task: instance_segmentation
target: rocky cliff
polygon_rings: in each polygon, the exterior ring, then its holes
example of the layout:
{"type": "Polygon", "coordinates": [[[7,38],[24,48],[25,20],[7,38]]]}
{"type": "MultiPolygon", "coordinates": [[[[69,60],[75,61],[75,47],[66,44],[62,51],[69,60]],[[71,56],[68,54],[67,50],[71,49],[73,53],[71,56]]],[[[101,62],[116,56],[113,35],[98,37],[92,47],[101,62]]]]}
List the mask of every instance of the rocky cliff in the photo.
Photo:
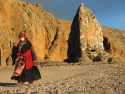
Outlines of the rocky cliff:
{"type": "Polygon", "coordinates": [[[121,58],[124,60],[125,56],[125,50],[124,52],[125,46],[125,32],[122,30],[115,29],[106,27],[103,27],[104,41],[105,50],[112,54],[113,56],[121,58]]]}
{"type": "Polygon", "coordinates": [[[32,42],[33,48],[36,54],[37,58],[37,59],[41,59],[43,60],[46,58],[53,61],[63,61],[66,57],[67,59],[67,45],[68,35],[67,31],[61,24],[59,20],[55,18],[52,14],[45,11],[44,9],[37,5],[32,5],[32,4],[17,0],[6,0],[6,2],[3,0],[1,0],[0,3],[1,7],[0,14],[1,21],[0,19],[0,45],[2,57],[2,62],[4,62],[7,60],[11,53],[11,51],[13,47],[18,41],[18,36],[19,32],[24,31],[26,31],[29,39],[32,42]]]}

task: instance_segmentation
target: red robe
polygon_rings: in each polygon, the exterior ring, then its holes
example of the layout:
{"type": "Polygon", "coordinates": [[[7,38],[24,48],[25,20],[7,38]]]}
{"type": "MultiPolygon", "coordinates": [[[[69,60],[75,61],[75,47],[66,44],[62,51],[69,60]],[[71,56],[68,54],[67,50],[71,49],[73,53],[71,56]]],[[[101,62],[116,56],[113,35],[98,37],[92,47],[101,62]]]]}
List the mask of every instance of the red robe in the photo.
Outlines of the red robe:
{"type": "Polygon", "coordinates": [[[37,80],[41,78],[40,72],[39,71],[35,65],[33,68],[33,58],[34,54],[32,50],[32,46],[30,42],[27,40],[22,42],[20,41],[17,46],[16,63],[15,61],[16,64],[17,62],[17,67],[15,67],[14,75],[11,77],[11,79],[16,80],[23,82],[28,81],[30,83],[34,82],[33,81],[33,80],[37,80]],[[24,66],[25,63],[25,68],[24,66]]]}
{"type": "Polygon", "coordinates": [[[25,60],[25,69],[27,70],[32,69],[33,63],[32,55],[32,51],[31,46],[29,50],[28,48],[25,52],[18,52],[17,54],[17,58],[19,56],[23,56],[25,60]]]}

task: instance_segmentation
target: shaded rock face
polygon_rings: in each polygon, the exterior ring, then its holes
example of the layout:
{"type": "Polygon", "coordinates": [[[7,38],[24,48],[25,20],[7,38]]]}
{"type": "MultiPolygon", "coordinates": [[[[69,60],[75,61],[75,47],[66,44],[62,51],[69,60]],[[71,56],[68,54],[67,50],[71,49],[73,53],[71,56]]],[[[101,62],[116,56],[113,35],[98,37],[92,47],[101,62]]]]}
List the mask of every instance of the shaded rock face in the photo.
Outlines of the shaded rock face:
{"type": "Polygon", "coordinates": [[[73,62],[71,61],[77,62],[78,60],[81,56],[80,40],[80,34],[79,29],[78,18],[77,20],[78,15],[76,15],[73,20],[72,24],[71,25],[71,31],[69,35],[68,44],[68,61],[71,62],[69,61],[73,62]]]}
{"type": "Polygon", "coordinates": [[[95,16],[92,12],[92,11],[88,9],[85,5],[81,4],[77,12],[75,17],[74,18],[72,25],[72,28],[69,39],[69,47],[71,46],[71,48],[69,48],[69,53],[69,57],[74,57],[78,58],[85,54],[85,50],[89,50],[90,51],[94,50],[96,51],[100,51],[104,49],[103,46],[103,37],[102,30],[100,25],[97,21],[95,16]]]}
{"type": "Polygon", "coordinates": [[[111,52],[111,45],[109,40],[110,39],[104,36],[103,42],[104,50],[107,52],[111,52]]]}
{"type": "Polygon", "coordinates": [[[27,33],[28,38],[32,43],[35,54],[36,52],[37,59],[42,59],[43,61],[46,57],[48,60],[57,61],[63,61],[66,57],[67,59],[67,52],[68,44],[67,46],[68,35],[67,31],[63,27],[59,20],[57,19],[51,14],[47,12],[42,8],[38,6],[33,5],[29,3],[26,3],[22,1],[16,0],[6,0],[6,2],[3,0],[1,0],[0,3],[0,19],[1,17],[0,24],[0,45],[2,57],[2,62],[5,62],[11,54],[11,51],[14,45],[17,44],[18,40],[18,36],[19,32],[24,31],[28,32],[27,33]],[[7,7],[9,9],[6,9],[6,5],[7,7]]]}

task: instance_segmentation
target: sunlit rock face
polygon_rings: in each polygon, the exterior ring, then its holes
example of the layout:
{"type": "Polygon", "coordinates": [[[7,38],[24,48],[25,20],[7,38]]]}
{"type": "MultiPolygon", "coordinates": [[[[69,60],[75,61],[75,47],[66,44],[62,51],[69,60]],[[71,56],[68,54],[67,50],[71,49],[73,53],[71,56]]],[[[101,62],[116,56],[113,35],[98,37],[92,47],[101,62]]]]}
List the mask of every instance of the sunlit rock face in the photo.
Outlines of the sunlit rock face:
{"type": "Polygon", "coordinates": [[[81,4],[73,20],[71,28],[71,32],[69,38],[69,48],[70,46],[69,53],[69,57],[72,58],[79,58],[85,55],[86,54],[86,50],[90,52],[93,51],[97,53],[97,52],[102,51],[103,51],[103,38],[102,29],[95,16],[93,12],[83,4],[81,4]]]}
{"type": "Polygon", "coordinates": [[[32,5],[34,4],[24,2],[20,0],[0,0],[0,41],[1,57],[1,61],[5,63],[7,60],[8,62],[8,58],[11,54],[13,46],[19,41],[18,38],[18,36],[19,32],[24,31],[28,32],[27,33],[27,36],[28,38],[32,43],[34,51],[38,60],[45,60],[46,58],[51,61],[62,61],[67,58],[67,51],[68,47],[67,42],[68,38],[68,34],[67,30],[63,27],[60,21],[61,20],[56,19],[52,14],[46,11],[41,7],[38,5],[32,5]]]}
{"type": "Polygon", "coordinates": [[[80,35],[81,47],[82,51],[83,51],[87,48],[91,50],[94,49],[98,49],[102,50],[103,48],[103,38],[102,29],[95,16],[90,9],[89,9],[83,4],[81,4],[78,11],[78,18],[80,31],[80,35]]]}

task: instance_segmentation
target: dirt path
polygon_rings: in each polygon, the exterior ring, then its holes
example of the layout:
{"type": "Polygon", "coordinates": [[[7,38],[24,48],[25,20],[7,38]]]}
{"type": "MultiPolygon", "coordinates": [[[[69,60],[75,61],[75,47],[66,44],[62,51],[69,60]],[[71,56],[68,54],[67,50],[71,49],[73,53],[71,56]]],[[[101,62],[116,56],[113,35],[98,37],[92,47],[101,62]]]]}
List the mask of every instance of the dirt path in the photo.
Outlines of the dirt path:
{"type": "MultiPolygon", "coordinates": [[[[125,64],[93,64],[89,65],[75,65],[57,66],[47,66],[42,68],[39,66],[40,71],[42,75],[42,79],[36,83],[35,90],[39,92],[35,94],[49,94],[50,91],[53,94],[58,94],[56,92],[58,91],[58,93],[59,94],[125,94],[125,64]],[[59,93],[60,92],[62,93],[59,93]]],[[[1,75],[0,80],[0,91],[1,93],[1,88],[4,89],[6,89],[6,92],[0,94],[19,94],[17,93],[7,93],[7,90],[9,90],[8,92],[16,90],[17,90],[16,88],[15,81],[13,81],[9,79],[11,76],[13,68],[12,67],[8,67],[8,68],[1,69],[0,74],[1,75]]],[[[14,91],[16,92],[18,91],[14,91]]],[[[22,94],[24,94],[23,92],[22,94]]]]}

